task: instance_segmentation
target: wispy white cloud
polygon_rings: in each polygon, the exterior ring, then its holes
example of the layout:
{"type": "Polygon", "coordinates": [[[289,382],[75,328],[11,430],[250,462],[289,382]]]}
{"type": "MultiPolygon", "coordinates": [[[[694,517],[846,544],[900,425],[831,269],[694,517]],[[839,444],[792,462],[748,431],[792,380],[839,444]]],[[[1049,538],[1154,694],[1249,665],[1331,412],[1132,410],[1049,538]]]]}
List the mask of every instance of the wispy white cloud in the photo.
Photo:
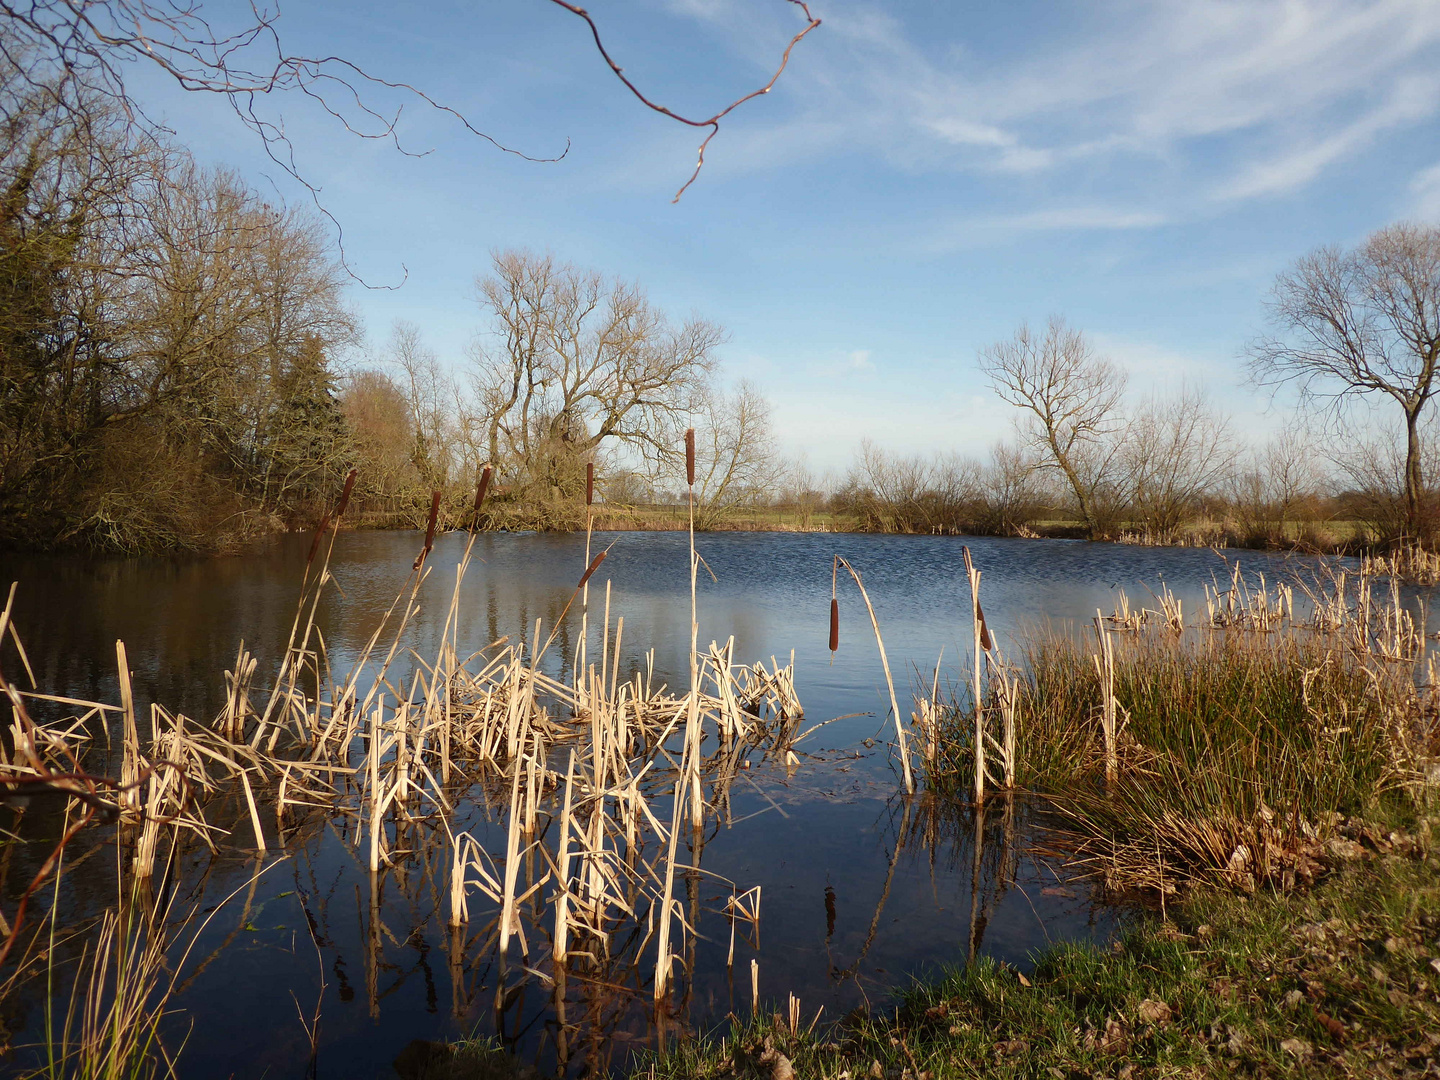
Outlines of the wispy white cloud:
{"type": "Polygon", "coordinates": [[[1205,387],[1212,383],[1231,385],[1236,382],[1241,363],[1236,357],[1209,355],[1181,351],[1133,336],[1101,332],[1089,335],[1093,346],[1099,354],[1106,356],[1129,374],[1133,389],[1140,394],[1173,391],[1184,385],[1205,387]]]}
{"type": "Polygon", "coordinates": [[[1425,119],[1435,113],[1440,92],[1440,79],[1433,76],[1414,76],[1400,82],[1384,105],[1367,112],[1328,136],[1295,146],[1273,159],[1253,163],[1217,191],[1216,197],[1223,200],[1242,199],[1287,192],[1311,182],[1328,166],[1363,149],[1386,131],[1425,119]]]}
{"type": "Polygon", "coordinates": [[[924,233],[914,243],[914,248],[926,253],[935,254],[1004,242],[1023,234],[1070,231],[1119,231],[1155,228],[1169,222],[1168,216],[1161,211],[1097,205],[1061,206],[1007,215],[985,215],[958,218],[942,225],[927,223],[924,233]]]}
{"type": "Polygon", "coordinates": [[[813,373],[823,378],[868,376],[876,371],[876,365],[872,358],[872,351],[868,349],[854,349],[838,355],[832,353],[827,357],[812,362],[813,373]]]}
{"type": "Polygon", "coordinates": [[[1412,179],[1409,187],[1412,198],[1410,213],[1419,219],[1432,222],[1440,222],[1440,162],[1416,174],[1412,179]]]}
{"type": "MultiPolygon", "coordinates": [[[[1068,29],[1046,37],[1044,26],[999,27],[995,52],[944,45],[967,41],[967,23],[930,10],[925,19],[906,23],[878,0],[825,0],[823,29],[809,40],[777,91],[790,105],[785,120],[732,133],[729,167],[763,167],[865,149],[909,170],[963,170],[981,177],[1009,174],[1065,180],[1079,170],[1090,183],[1108,175],[1147,195],[1155,218],[1294,191],[1371,146],[1378,139],[1440,115],[1440,5],[1430,0],[1106,0],[1056,8],[1068,29]],[[1153,170],[1163,171],[1166,184],[1144,183],[1153,170]]],[[[740,38],[747,52],[771,47],[783,26],[770,3],[753,0],[740,38]]],[[[696,0],[670,0],[675,10],[706,11],[696,0]]],[[[1050,195],[1043,187],[1026,195],[1042,202],[1050,195]]]]}

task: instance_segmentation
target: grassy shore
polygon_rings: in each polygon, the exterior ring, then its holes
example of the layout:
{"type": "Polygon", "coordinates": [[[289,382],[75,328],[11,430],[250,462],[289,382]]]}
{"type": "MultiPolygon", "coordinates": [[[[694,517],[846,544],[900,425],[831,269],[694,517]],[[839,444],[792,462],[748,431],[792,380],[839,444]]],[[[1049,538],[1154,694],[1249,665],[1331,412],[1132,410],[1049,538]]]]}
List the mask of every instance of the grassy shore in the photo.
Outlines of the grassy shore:
{"type": "Polygon", "coordinates": [[[1078,1077],[1360,1076],[1415,1077],[1440,1074],[1440,859],[1437,854],[1440,819],[1417,816],[1404,823],[1369,824],[1352,818],[1328,845],[1326,876],[1313,889],[1286,893],[1196,889],[1165,911],[1139,915],[1111,947],[1059,944],[1038,955],[1028,974],[989,960],[908,992],[872,1015],[796,1033],[780,1015],[737,1022],[724,1036],[691,1042],[643,1063],[636,1074],[660,1080],[720,1080],[731,1077],[914,1080],[985,1076],[1067,1080],[1078,1077]]]}
{"type": "MultiPolygon", "coordinates": [[[[1150,904],[1109,947],[1063,943],[1038,954],[1026,974],[988,959],[902,994],[886,1009],[807,1032],[780,1014],[735,1021],[727,1035],[674,1047],[642,1067],[651,1080],[707,1080],[733,1077],[904,1080],[988,1076],[1065,1080],[1077,1077],[1440,1076],[1440,830],[1433,773],[1436,733],[1433,689],[1415,686],[1411,659],[1387,656],[1385,626],[1401,626],[1399,610],[1374,611],[1367,600],[1329,631],[1274,633],[1265,604],[1223,613],[1224,631],[1114,633],[1115,676],[1103,684],[1096,643],[1043,634],[1030,640],[1020,678],[1023,721],[1021,785],[1049,794],[1073,828],[1074,851],[1114,896],[1144,897],[1150,904]],[[1122,720],[1109,754],[1098,726],[1106,692],[1122,720]]],[[[925,773],[931,789],[963,791],[973,711],[955,701],[925,773]]],[[[1412,631],[1403,651],[1421,656],[1412,631]]]]}
{"type": "MultiPolygon", "coordinates": [[[[1334,552],[1362,548],[1363,529],[1358,522],[1336,521],[1291,526],[1283,539],[1272,536],[1247,537],[1227,522],[1203,520],[1186,525],[1177,536],[1158,538],[1137,526],[1118,529],[1116,541],[1136,545],[1275,549],[1334,552]]],[[[801,513],[793,509],[762,507],[727,512],[722,518],[699,525],[699,532],[819,532],[846,533],[886,531],[852,513],[827,510],[801,513]]],[[[598,506],[595,513],[594,528],[601,531],[683,531],[689,528],[689,518],[684,506],[598,506]]],[[[583,508],[570,507],[542,514],[493,511],[492,528],[504,524],[515,530],[535,528],[540,519],[559,531],[584,529],[583,508]]],[[[426,507],[419,505],[400,511],[362,511],[354,514],[353,527],[374,530],[423,528],[426,507]]],[[[1087,534],[1081,522],[1061,517],[1033,522],[1020,535],[1035,538],[1084,539],[1087,534]]],[[[961,528],[941,525],[925,532],[946,535],[974,535],[961,528]]]]}

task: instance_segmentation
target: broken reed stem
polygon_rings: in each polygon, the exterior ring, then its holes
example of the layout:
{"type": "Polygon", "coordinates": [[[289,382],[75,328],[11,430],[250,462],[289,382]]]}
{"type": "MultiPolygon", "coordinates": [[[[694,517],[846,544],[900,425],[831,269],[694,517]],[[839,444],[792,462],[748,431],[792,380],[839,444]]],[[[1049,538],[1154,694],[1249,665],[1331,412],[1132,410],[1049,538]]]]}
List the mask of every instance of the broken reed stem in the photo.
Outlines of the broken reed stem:
{"type": "Polygon", "coordinates": [[[557,865],[558,875],[553,952],[553,959],[562,965],[568,957],[568,919],[570,848],[570,834],[572,811],[572,795],[574,783],[575,752],[572,747],[569,757],[561,819],[561,836],[559,845],[557,865]]]}
{"type": "Polygon", "coordinates": [[[899,753],[901,758],[906,794],[913,794],[915,789],[906,737],[894,688],[893,680],[877,618],[860,575],[845,558],[837,555],[833,557],[837,565],[842,566],[850,573],[861,593],[871,619],[885,676],[895,723],[899,753]]]}
{"type": "Polygon", "coordinates": [[[125,645],[122,640],[116,640],[116,650],[123,714],[121,781],[123,791],[121,799],[122,805],[128,808],[138,808],[140,801],[137,780],[140,768],[139,759],[139,738],[131,676],[125,645]]]}
{"type": "Polygon", "coordinates": [[[257,850],[262,853],[266,851],[266,845],[257,807],[246,769],[241,769],[239,773],[245,796],[255,837],[257,850]]]}

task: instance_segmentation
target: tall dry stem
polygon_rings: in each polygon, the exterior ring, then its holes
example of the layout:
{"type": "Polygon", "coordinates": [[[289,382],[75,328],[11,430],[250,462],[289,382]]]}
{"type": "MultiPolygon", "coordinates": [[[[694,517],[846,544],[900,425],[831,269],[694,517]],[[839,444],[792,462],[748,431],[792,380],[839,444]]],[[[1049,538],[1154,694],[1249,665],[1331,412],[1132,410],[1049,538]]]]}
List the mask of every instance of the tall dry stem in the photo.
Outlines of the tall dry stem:
{"type": "Polygon", "coordinates": [[[860,574],[845,558],[837,555],[833,557],[837,566],[842,566],[849,572],[860,591],[867,608],[877,640],[877,644],[887,684],[897,737],[898,750],[901,760],[906,793],[913,795],[915,788],[905,730],[895,693],[893,679],[877,618],[860,574]]]}
{"type": "Polygon", "coordinates": [[[1115,672],[1113,646],[1110,636],[1106,630],[1101,612],[1097,609],[1094,624],[1100,651],[1092,657],[1100,685],[1102,697],[1101,721],[1105,760],[1105,776],[1107,784],[1114,785],[1118,774],[1117,749],[1117,712],[1114,686],[1115,672]]]}

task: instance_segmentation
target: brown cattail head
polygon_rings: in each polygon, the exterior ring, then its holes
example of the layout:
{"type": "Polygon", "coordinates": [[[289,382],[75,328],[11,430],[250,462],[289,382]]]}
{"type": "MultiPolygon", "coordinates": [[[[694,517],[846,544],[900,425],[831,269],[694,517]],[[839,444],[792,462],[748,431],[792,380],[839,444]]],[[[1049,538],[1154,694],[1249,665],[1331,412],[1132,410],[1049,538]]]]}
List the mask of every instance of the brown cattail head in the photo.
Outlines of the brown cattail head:
{"type": "Polygon", "coordinates": [[[584,586],[595,572],[603,561],[608,553],[608,549],[601,551],[594,557],[577,584],[576,589],[578,590],[584,586]]]}
{"type": "Polygon", "coordinates": [[[432,500],[428,518],[425,545],[425,549],[427,553],[432,549],[438,516],[438,511],[441,499],[441,493],[438,489],[432,492],[432,500]]]}
{"type": "Polygon", "coordinates": [[[483,468],[477,487],[473,510],[473,514],[477,516],[480,512],[491,480],[492,468],[488,465],[483,468]]]}
{"type": "Polygon", "coordinates": [[[594,492],[594,466],[593,462],[587,462],[586,467],[586,505],[589,506],[593,504],[594,492]]]}
{"type": "Polygon", "coordinates": [[[980,631],[980,644],[982,649],[988,652],[992,650],[993,646],[993,641],[984,614],[983,609],[977,601],[976,608],[979,615],[980,631]]]}
{"type": "Polygon", "coordinates": [[[685,447],[687,482],[689,486],[693,487],[695,480],[696,453],[695,448],[695,428],[688,428],[685,433],[685,447]]]}
{"type": "Polygon", "coordinates": [[[830,609],[829,640],[829,650],[833,653],[838,650],[839,640],[839,622],[838,599],[832,597],[830,609]]]}
{"type": "Polygon", "coordinates": [[[441,492],[435,489],[432,493],[432,500],[428,520],[424,547],[412,566],[412,570],[419,570],[426,557],[432,549],[441,497],[441,492]]]}
{"type": "Polygon", "coordinates": [[[307,559],[307,569],[313,562],[318,552],[318,548],[331,520],[328,514],[322,518],[322,519],[315,532],[307,559]]]}
{"type": "Polygon", "coordinates": [[[346,511],[358,474],[358,469],[352,468],[347,475],[340,500],[334,514],[336,524],[346,511]]]}

